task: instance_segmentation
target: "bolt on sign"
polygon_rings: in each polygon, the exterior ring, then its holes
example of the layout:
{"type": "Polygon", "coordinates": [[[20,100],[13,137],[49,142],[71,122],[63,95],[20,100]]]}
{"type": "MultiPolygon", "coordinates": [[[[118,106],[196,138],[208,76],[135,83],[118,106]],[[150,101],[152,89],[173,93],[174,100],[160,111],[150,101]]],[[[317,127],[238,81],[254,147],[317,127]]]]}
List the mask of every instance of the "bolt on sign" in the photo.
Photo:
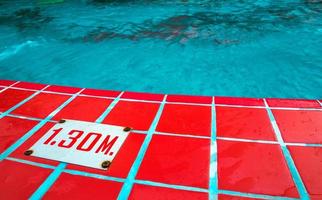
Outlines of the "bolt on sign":
{"type": "Polygon", "coordinates": [[[72,120],[62,120],[54,126],[40,139],[28,150],[24,153],[27,155],[60,161],[68,163],[80,165],[100,169],[107,169],[109,166],[129,134],[130,128],[94,123],[72,120]]]}

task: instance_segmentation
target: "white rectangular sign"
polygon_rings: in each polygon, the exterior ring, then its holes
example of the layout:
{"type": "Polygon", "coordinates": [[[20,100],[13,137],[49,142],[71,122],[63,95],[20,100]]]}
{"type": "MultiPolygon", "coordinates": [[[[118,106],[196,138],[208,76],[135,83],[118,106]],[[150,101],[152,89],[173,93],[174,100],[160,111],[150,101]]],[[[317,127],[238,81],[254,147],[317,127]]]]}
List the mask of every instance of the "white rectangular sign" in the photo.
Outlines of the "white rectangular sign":
{"type": "Polygon", "coordinates": [[[49,159],[85,166],[100,169],[107,169],[121,147],[127,137],[129,132],[122,127],[102,124],[79,121],[71,120],[63,120],[62,123],[58,123],[53,127],[39,140],[30,148],[29,153],[33,156],[49,159]]]}

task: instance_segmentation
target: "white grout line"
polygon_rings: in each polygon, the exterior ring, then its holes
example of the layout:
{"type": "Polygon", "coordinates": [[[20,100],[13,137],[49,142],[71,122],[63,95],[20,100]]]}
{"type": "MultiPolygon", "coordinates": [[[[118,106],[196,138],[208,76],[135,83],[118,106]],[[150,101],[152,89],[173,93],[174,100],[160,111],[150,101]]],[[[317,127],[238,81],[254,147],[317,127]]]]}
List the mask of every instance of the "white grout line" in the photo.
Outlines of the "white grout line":
{"type": "Polygon", "coordinates": [[[223,137],[217,136],[217,139],[220,140],[230,141],[241,142],[250,142],[255,143],[270,144],[281,144],[277,141],[273,141],[259,140],[248,139],[236,138],[223,137]]]}
{"type": "Polygon", "coordinates": [[[216,107],[225,107],[240,108],[252,108],[265,109],[265,107],[263,106],[252,106],[238,105],[223,104],[216,104],[216,107]]]}
{"type": "Polygon", "coordinates": [[[98,98],[105,99],[109,99],[113,100],[117,97],[112,97],[98,96],[94,95],[80,94],[79,96],[85,97],[98,98]]]}
{"type": "Polygon", "coordinates": [[[322,144],[314,143],[292,143],[286,142],[284,143],[288,146],[295,146],[310,147],[322,147],[322,144]]]}
{"type": "MultiPolygon", "coordinates": [[[[216,106],[221,107],[245,108],[251,108],[266,109],[266,107],[264,106],[252,106],[240,105],[220,104],[216,104],[216,106]]],[[[305,110],[309,111],[314,110],[318,111],[322,111],[322,108],[302,108],[282,107],[270,107],[270,109],[285,110],[301,110],[305,111],[305,110]]],[[[211,104],[203,103],[198,103],[178,102],[168,102],[167,100],[166,104],[182,105],[203,106],[207,106],[211,107],[211,104]]],[[[150,103],[162,103],[162,101],[150,100],[143,100],[124,98],[120,98],[121,101],[143,102],[150,103]]],[[[9,86],[2,86],[5,87],[3,90],[9,89],[9,88],[13,89],[29,91],[39,91],[39,90],[16,87],[12,87],[16,84],[20,82],[19,81],[9,86]]],[[[109,97],[93,95],[83,94],[79,94],[78,96],[107,99],[114,99],[117,97],[109,97]]],[[[63,95],[67,95],[71,96],[74,94],[70,93],[66,93],[50,91],[42,91],[42,93],[47,93],[63,95]]],[[[319,102],[322,107],[322,103],[319,100],[315,100],[319,102]]],[[[0,92],[1,94],[1,89],[0,92]]]]}
{"type": "MultiPolygon", "coordinates": [[[[5,116],[9,116],[10,117],[23,119],[35,121],[41,121],[45,119],[30,117],[25,116],[14,114],[8,114],[5,116]]],[[[59,121],[50,120],[50,122],[57,122],[59,121]]],[[[1,115],[1,111],[0,113],[1,115]]]]}
{"type": "Polygon", "coordinates": [[[208,136],[202,136],[187,134],[170,133],[164,132],[160,132],[156,131],[154,133],[159,135],[174,136],[185,137],[194,138],[205,139],[209,139],[212,137],[208,136]]]}
{"type": "Polygon", "coordinates": [[[3,86],[4,88],[0,90],[0,94],[1,93],[6,90],[19,83],[21,81],[17,81],[12,84],[8,86],[3,86]]]}
{"type": "Polygon", "coordinates": [[[321,108],[322,106],[322,102],[319,100],[316,101],[320,104],[321,108]]]}
{"type": "Polygon", "coordinates": [[[58,107],[54,110],[44,119],[43,119],[31,129],[27,132],[21,137],[11,145],[4,151],[0,154],[0,161],[7,157],[8,156],[14,151],[18,148],[27,140],[36,132],[40,129],[48,122],[59,112],[66,106],[76,98],[84,89],[80,90],[80,91],[69,98],[58,107]]]}
{"type": "Polygon", "coordinates": [[[42,90],[36,91],[24,99],[20,101],[20,102],[8,109],[0,115],[0,119],[11,113],[11,112],[15,110],[26,103],[31,100],[37,96],[44,90],[50,86],[51,85],[46,85],[46,86],[41,89],[42,90]]]}
{"type": "Polygon", "coordinates": [[[322,108],[296,108],[280,107],[270,107],[271,110],[288,110],[303,111],[322,111],[322,108]]]}
{"type": "MultiPolygon", "coordinates": [[[[270,107],[271,110],[296,110],[311,111],[311,110],[322,111],[322,108],[300,108],[284,107],[270,107]]],[[[216,104],[217,107],[224,107],[241,108],[253,108],[262,109],[266,109],[266,107],[262,106],[251,106],[235,105],[220,104],[216,104]]]]}
{"type": "Polygon", "coordinates": [[[125,98],[121,98],[121,100],[126,101],[134,102],[138,102],[139,100],[139,102],[150,103],[161,103],[161,101],[146,100],[141,100],[131,99],[125,98]]]}
{"type": "Polygon", "coordinates": [[[180,102],[168,102],[167,100],[166,104],[182,105],[186,105],[199,106],[205,106],[210,107],[213,105],[209,104],[195,103],[180,102]]]}

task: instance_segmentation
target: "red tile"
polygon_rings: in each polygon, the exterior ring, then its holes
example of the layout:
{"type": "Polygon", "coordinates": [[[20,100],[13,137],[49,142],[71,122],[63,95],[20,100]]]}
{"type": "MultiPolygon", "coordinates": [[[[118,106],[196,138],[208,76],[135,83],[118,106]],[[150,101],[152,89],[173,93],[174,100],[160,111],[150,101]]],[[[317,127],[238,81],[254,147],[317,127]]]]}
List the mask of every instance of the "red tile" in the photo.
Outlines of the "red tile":
{"type": "Polygon", "coordinates": [[[299,172],[308,192],[310,195],[311,199],[322,199],[322,178],[321,180],[322,174],[322,148],[320,147],[306,147],[294,146],[290,146],[288,147],[291,153],[292,157],[299,172]]]}
{"type": "Polygon", "coordinates": [[[143,199],[154,200],[208,200],[208,193],[183,190],[179,190],[168,188],[151,186],[138,184],[134,184],[134,185],[129,197],[130,200],[139,200],[143,199]]]}
{"type": "Polygon", "coordinates": [[[10,117],[5,117],[1,119],[0,120],[0,132],[1,134],[0,139],[1,137],[0,144],[0,153],[1,153],[11,146],[13,144],[21,137],[31,129],[37,124],[37,122],[29,120],[22,119],[10,117]]]}
{"type": "Polygon", "coordinates": [[[40,90],[44,88],[44,87],[48,85],[42,84],[33,83],[27,82],[21,82],[17,84],[13,87],[23,88],[27,89],[40,90]]]}
{"type": "Polygon", "coordinates": [[[5,86],[9,86],[15,83],[17,81],[5,80],[0,80],[0,85],[5,86]]]}
{"type": "Polygon", "coordinates": [[[82,89],[78,88],[65,86],[60,86],[52,85],[50,86],[44,90],[46,91],[57,92],[70,94],[74,94],[80,91],[82,89]]]}
{"type": "Polygon", "coordinates": [[[122,92],[118,91],[104,90],[92,89],[86,89],[80,94],[91,95],[106,97],[116,97],[122,92]]]}
{"type": "Polygon", "coordinates": [[[44,197],[44,199],[75,199],[79,200],[84,199],[84,200],[93,199],[117,199],[117,198],[122,186],[122,183],[111,181],[104,180],[90,177],[80,176],[64,173],[60,175],[60,176],[50,189],[47,192],[44,197]]]}
{"type": "Polygon", "coordinates": [[[219,196],[218,194],[218,199],[221,200],[259,200],[259,199],[247,197],[235,196],[226,195],[220,194],[219,196]]]}
{"type": "Polygon", "coordinates": [[[128,99],[143,100],[158,101],[162,101],[164,97],[164,95],[162,94],[143,93],[139,92],[124,92],[121,97],[122,98],[128,99]]]}
{"type": "Polygon", "coordinates": [[[85,167],[69,164],[67,167],[69,169],[84,171],[99,174],[112,176],[122,178],[126,178],[131,167],[136,158],[138,153],[145,138],[145,134],[130,133],[130,134],[125,141],[120,150],[117,154],[112,163],[110,167],[107,171],[101,170],[85,167]]]}
{"type": "Polygon", "coordinates": [[[181,95],[168,95],[166,101],[169,102],[174,102],[191,103],[209,104],[213,103],[212,102],[212,97],[208,96],[199,96],[181,95]]]}
{"type": "Polygon", "coordinates": [[[284,107],[301,108],[318,108],[320,107],[319,103],[315,100],[310,100],[292,99],[267,99],[267,102],[270,107],[284,107]]]}
{"type": "Polygon", "coordinates": [[[28,156],[24,155],[24,152],[32,147],[48,130],[54,126],[54,123],[50,123],[52,122],[45,124],[40,130],[35,133],[26,141],[18,148],[12,153],[11,153],[10,157],[18,158],[22,159],[36,162],[46,164],[55,166],[59,164],[59,162],[51,160],[40,158],[32,156],[28,156]]]}
{"type": "Polygon", "coordinates": [[[206,139],[200,139],[187,137],[183,137],[159,135],[153,135],[152,140],[148,148],[138,172],[136,179],[153,181],[157,182],[180,185],[204,188],[208,188],[209,174],[209,166],[210,144],[210,140],[206,139]]]}
{"type": "Polygon", "coordinates": [[[0,111],[5,111],[9,109],[25,99],[34,93],[33,91],[28,91],[12,89],[8,89],[0,93],[0,111]]]}
{"type": "Polygon", "coordinates": [[[134,128],[136,130],[148,130],[157,112],[159,107],[159,103],[134,102],[120,100],[104,120],[103,123],[117,125],[122,126],[126,126],[134,128]]]}
{"type": "Polygon", "coordinates": [[[272,195],[291,197],[298,197],[296,186],[295,186],[279,145],[274,145],[254,143],[223,141],[222,141],[217,141],[218,147],[218,183],[219,189],[229,190],[250,193],[272,195]]]}
{"type": "Polygon", "coordinates": [[[70,97],[65,95],[49,94],[45,93],[41,93],[30,100],[12,112],[15,114],[34,117],[39,118],[44,118],[46,117],[53,111],[65,102],[70,97]]]}
{"type": "Polygon", "coordinates": [[[11,161],[5,160],[0,163],[0,172],[1,170],[0,177],[0,199],[8,199],[13,200],[28,199],[46,179],[52,171],[49,169],[41,168],[29,165],[11,161]]]}
{"type": "Polygon", "coordinates": [[[272,128],[268,114],[266,109],[245,108],[241,108],[223,107],[217,106],[216,109],[217,131],[218,136],[235,138],[239,138],[261,140],[271,140],[276,141],[274,132],[272,128]]]}
{"type": "Polygon", "coordinates": [[[251,106],[265,106],[263,100],[264,99],[254,98],[245,98],[227,97],[215,97],[215,103],[218,104],[236,105],[251,106]]]}
{"type": "Polygon", "coordinates": [[[164,108],[160,119],[157,127],[157,131],[163,132],[183,134],[199,135],[206,136],[210,136],[211,126],[211,106],[200,106],[184,105],[166,104],[164,108]]]}
{"type": "Polygon", "coordinates": [[[283,138],[285,142],[293,142],[314,143],[322,143],[322,111],[309,111],[287,110],[272,110],[280,130],[283,138]]]}
{"type": "Polygon", "coordinates": [[[93,121],[93,122],[105,111],[112,101],[113,100],[100,98],[86,97],[80,96],[76,98],[64,108],[57,114],[55,115],[53,119],[57,120],[64,119],[70,119],[88,121],[93,121]]]}

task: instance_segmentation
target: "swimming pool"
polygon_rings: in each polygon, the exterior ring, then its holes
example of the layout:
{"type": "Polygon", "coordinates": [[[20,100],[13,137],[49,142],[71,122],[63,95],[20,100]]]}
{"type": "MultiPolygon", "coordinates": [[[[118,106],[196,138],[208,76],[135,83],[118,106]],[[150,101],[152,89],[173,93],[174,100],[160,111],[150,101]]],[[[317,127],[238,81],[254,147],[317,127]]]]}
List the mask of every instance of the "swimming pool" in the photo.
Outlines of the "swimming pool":
{"type": "Polygon", "coordinates": [[[227,96],[308,98],[317,99],[322,98],[322,5],[321,1],[297,0],[273,1],[274,0],[250,1],[136,1],[132,3],[125,1],[104,2],[98,1],[78,1],[74,0],[58,4],[40,4],[36,1],[27,3],[22,1],[0,1],[0,79],[7,79],[94,88],[162,93],[227,96]]]}

